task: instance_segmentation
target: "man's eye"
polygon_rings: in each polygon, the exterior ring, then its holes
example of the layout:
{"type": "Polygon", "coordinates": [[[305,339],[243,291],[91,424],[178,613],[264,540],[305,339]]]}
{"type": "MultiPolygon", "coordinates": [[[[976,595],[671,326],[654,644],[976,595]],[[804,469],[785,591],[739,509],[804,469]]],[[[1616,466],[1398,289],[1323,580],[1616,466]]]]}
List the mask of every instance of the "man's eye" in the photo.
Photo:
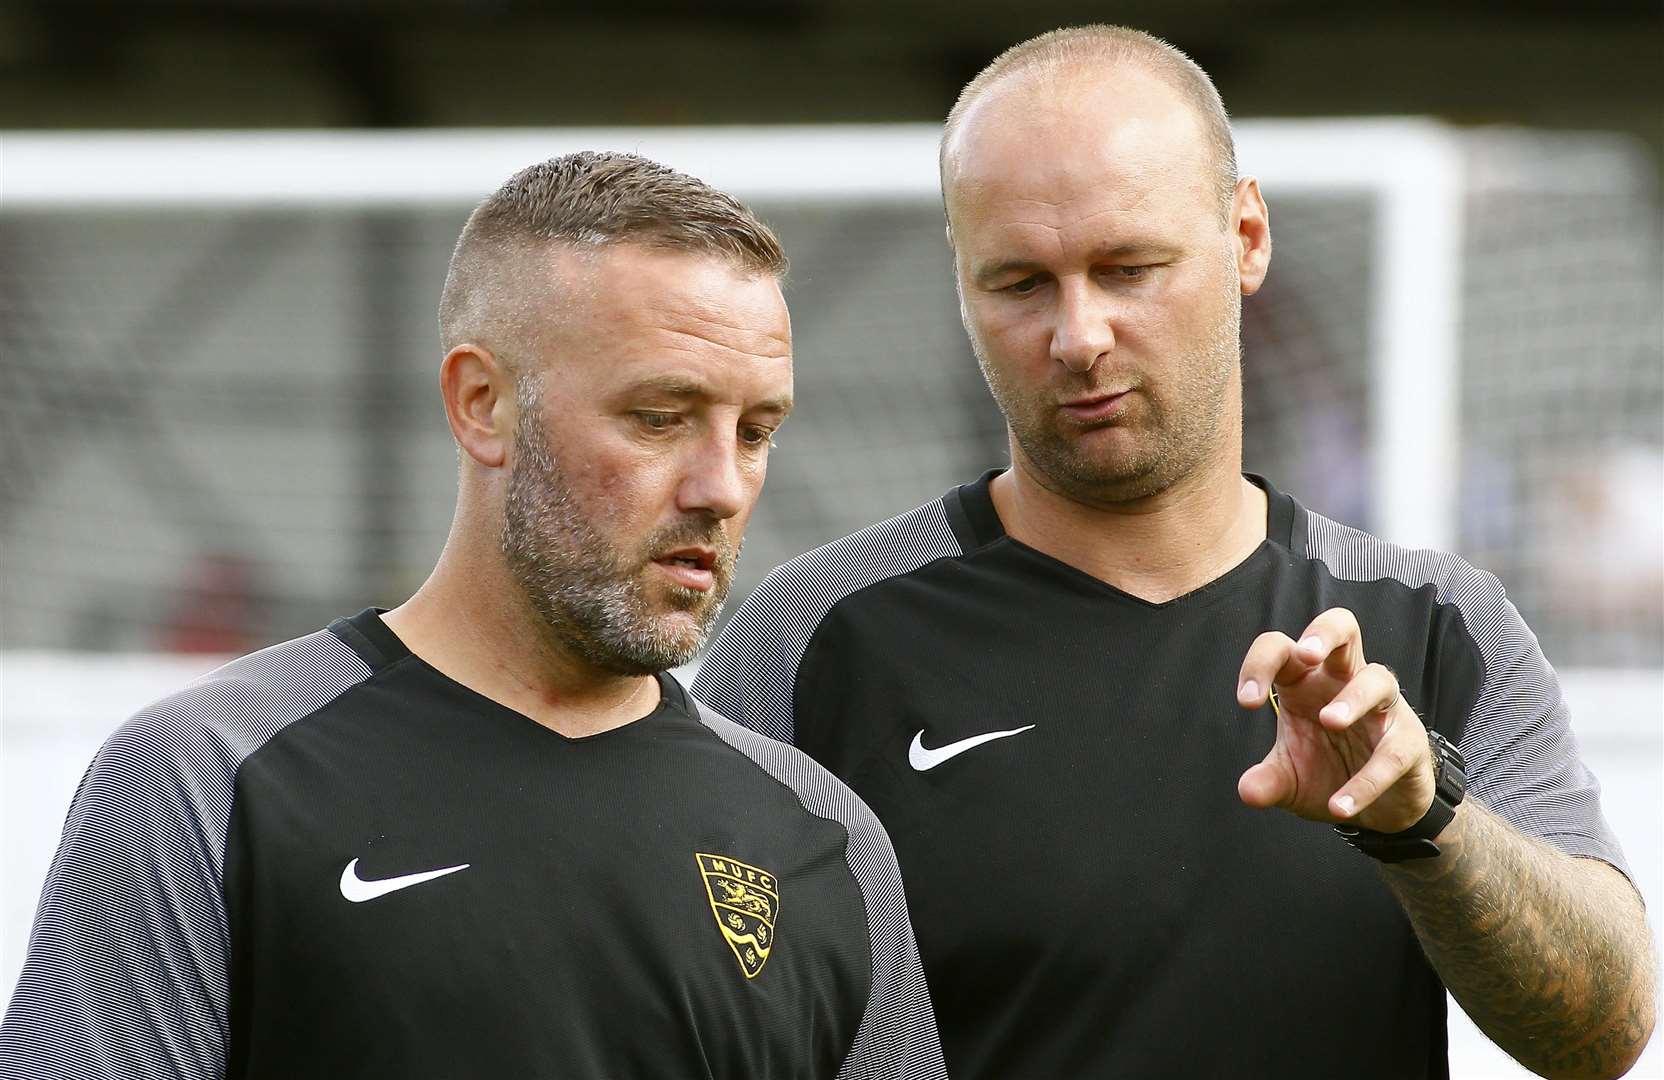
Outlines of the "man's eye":
{"type": "Polygon", "coordinates": [[[1125,265],[1114,267],[1113,271],[1115,276],[1123,280],[1141,280],[1147,276],[1154,267],[1151,265],[1125,265]]]}
{"type": "Polygon", "coordinates": [[[749,447],[774,446],[772,439],[773,432],[770,428],[755,426],[745,426],[740,429],[740,439],[749,447]]]}
{"type": "Polygon", "coordinates": [[[1036,274],[1017,281],[1006,287],[1007,291],[1020,295],[1026,295],[1038,288],[1041,283],[1041,275],[1036,274]]]}
{"type": "Polygon", "coordinates": [[[665,431],[674,427],[679,418],[675,413],[644,411],[640,411],[634,414],[638,422],[645,428],[652,431],[665,431]]]}

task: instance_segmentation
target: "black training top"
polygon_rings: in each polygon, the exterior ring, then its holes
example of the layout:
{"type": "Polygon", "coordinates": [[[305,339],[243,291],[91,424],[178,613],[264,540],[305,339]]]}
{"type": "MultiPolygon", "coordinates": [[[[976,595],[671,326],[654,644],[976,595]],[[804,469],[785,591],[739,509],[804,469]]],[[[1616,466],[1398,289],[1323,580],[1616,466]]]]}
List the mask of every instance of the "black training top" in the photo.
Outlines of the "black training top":
{"type": "Polygon", "coordinates": [[[1268,628],[1296,635],[1322,610],[1343,605],[1359,617],[1366,655],[1395,669],[1407,702],[1466,753],[1473,797],[1524,831],[1569,852],[1623,865],[1618,846],[1599,815],[1597,783],[1579,761],[1554,674],[1495,579],[1444,553],[1404,550],[1314,514],[1269,488],[1268,539],[1245,562],[1196,592],[1158,605],[1131,596],[1006,536],[987,491],[992,474],[933,503],[818,549],[769,574],[715,641],[694,682],[695,693],[744,724],[802,747],[860,794],[884,822],[896,846],[951,1072],[956,1080],[1115,1077],[1445,1077],[1445,993],[1373,863],[1319,824],[1241,804],[1235,783],[1273,744],[1273,709],[1241,710],[1234,695],[1244,652],[1268,628]]]}
{"type": "Polygon", "coordinates": [[[41,900],[22,977],[0,1030],[0,1077],[218,1077],[834,1078],[942,1076],[940,1051],[889,842],[867,808],[805,756],[704,710],[669,676],[660,676],[661,704],[646,718],[592,737],[570,740],[454,682],[410,653],[372,610],[239,660],[138,714],[105,743],[78,790],[41,900]]]}

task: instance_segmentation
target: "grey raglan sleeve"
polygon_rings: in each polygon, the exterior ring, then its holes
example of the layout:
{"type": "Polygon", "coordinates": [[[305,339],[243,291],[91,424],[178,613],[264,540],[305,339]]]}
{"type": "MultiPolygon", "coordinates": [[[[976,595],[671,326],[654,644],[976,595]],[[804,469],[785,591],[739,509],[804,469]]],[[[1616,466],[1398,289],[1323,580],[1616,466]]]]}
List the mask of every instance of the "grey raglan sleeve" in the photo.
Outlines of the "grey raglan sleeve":
{"type": "Polygon", "coordinates": [[[1558,678],[1498,579],[1448,552],[1405,549],[1307,511],[1308,552],[1323,561],[1337,578],[1353,581],[1396,580],[1413,589],[1434,588],[1437,605],[1454,608],[1460,618],[1428,644],[1437,681],[1428,701],[1411,703],[1429,709],[1433,726],[1446,731],[1455,717],[1465,718],[1459,746],[1466,760],[1470,796],[1527,835],[1536,837],[1571,855],[1600,859],[1629,874],[1621,849],[1600,811],[1600,785],[1581,759],[1558,678]]]}
{"type": "Polygon", "coordinates": [[[706,709],[700,709],[700,720],[718,736],[794,792],[805,809],[816,816],[841,823],[847,833],[846,862],[858,885],[866,912],[871,961],[870,992],[852,1044],[837,1075],[838,1080],[941,1080],[946,1074],[938,1031],[907,906],[903,885],[891,841],[875,815],[848,787],[802,752],[760,735],[706,709]]]}
{"type": "Polygon", "coordinates": [[[1460,746],[1467,763],[1470,795],[1522,831],[1572,855],[1599,859],[1630,875],[1620,844],[1602,815],[1599,783],[1582,759],[1558,678],[1543,654],[1536,639],[1494,576],[1459,562],[1447,587],[1461,611],[1466,631],[1480,655],[1480,686],[1472,701],[1460,746]]]}
{"type": "Polygon", "coordinates": [[[236,773],[247,756],[289,723],[310,714],[371,674],[367,665],[330,632],[320,631],[239,659],[145,710],[117,730],[100,749],[75,794],[37,909],[21,977],[0,1026],[0,1080],[210,1080],[226,1076],[229,1038],[230,939],[223,880],[236,773]]]}
{"type": "Polygon", "coordinates": [[[215,791],[177,766],[196,755],[211,761],[217,752],[209,741],[161,713],[132,720],[106,742],[89,768],[74,798],[42,892],[21,976],[0,1027],[0,1076],[7,1080],[162,1078],[205,1080],[226,1075],[228,936],[216,843],[212,804],[230,791],[215,791]]]}
{"type": "Polygon", "coordinates": [[[849,858],[866,901],[872,954],[872,989],[854,1043],[837,1074],[838,1080],[935,1080],[946,1077],[940,1039],[909,915],[897,862],[891,843],[876,817],[851,793],[860,810],[850,825],[849,858]]]}

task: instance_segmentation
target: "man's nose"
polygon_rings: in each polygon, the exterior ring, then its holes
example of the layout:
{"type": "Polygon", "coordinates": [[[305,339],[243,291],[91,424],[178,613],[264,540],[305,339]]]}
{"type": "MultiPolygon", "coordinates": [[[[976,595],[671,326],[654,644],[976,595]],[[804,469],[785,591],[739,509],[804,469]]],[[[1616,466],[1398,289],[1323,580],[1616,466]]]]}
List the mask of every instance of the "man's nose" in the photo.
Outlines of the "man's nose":
{"type": "Polygon", "coordinates": [[[1051,347],[1052,357],[1074,373],[1087,373],[1115,347],[1112,302],[1082,277],[1065,278],[1060,283],[1051,347]]]}
{"type": "Polygon", "coordinates": [[[678,508],[686,513],[704,513],[718,519],[732,518],[745,508],[752,494],[733,434],[729,432],[726,437],[719,433],[701,441],[692,451],[678,491],[678,508]]]}

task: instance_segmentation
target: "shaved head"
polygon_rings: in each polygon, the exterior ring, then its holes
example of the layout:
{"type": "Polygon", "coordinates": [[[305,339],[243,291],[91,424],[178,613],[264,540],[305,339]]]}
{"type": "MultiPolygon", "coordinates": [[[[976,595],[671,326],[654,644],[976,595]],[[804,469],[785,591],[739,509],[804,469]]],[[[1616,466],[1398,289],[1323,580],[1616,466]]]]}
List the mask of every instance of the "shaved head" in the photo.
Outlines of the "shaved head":
{"type": "Polygon", "coordinates": [[[1052,31],[1011,47],[996,58],[963,89],[946,120],[939,157],[943,192],[946,199],[956,177],[963,128],[982,101],[997,89],[1039,93],[1076,80],[1131,68],[1161,80],[1177,91],[1196,116],[1210,153],[1213,183],[1223,215],[1228,215],[1238,177],[1233,137],[1222,101],[1209,76],[1180,50],[1144,32],[1118,26],[1088,25],[1052,31]]]}
{"type": "Polygon", "coordinates": [[[561,273],[563,257],[622,243],[713,256],[748,275],[782,277],[787,264],[776,235],[743,204],[697,179],[641,157],[625,153],[581,152],[547,160],[519,171],[472,212],[453,251],[439,308],[439,329],[445,353],[466,342],[488,348],[521,374],[523,357],[536,354],[536,344],[565,308],[586,298],[575,294],[574,275],[561,273]]]}

